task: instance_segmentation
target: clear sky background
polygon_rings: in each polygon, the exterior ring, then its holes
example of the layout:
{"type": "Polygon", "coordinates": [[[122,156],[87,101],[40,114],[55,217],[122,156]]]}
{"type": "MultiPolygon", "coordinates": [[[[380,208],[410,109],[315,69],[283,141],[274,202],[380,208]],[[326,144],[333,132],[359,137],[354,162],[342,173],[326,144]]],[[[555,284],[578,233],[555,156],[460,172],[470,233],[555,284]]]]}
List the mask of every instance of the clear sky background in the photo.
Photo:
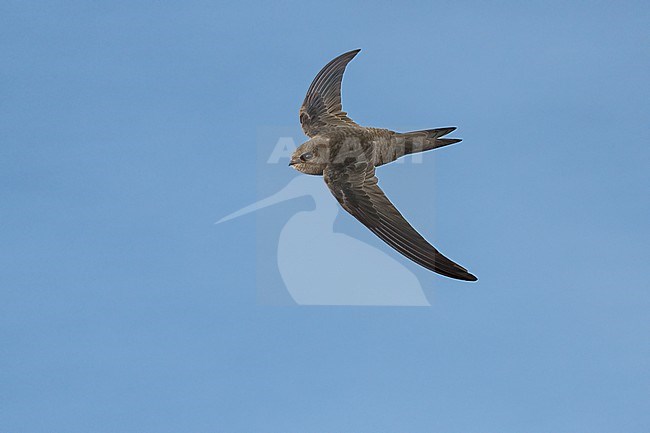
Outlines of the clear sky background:
{"type": "MultiPolygon", "coordinates": [[[[231,2],[1,2],[0,13],[0,431],[9,433],[172,432],[650,432],[650,284],[648,277],[650,234],[650,7],[647,2],[375,2],[231,2]],[[462,144],[426,156],[423,164],[384,167],[380,173],[382,186],[416,226],[480,278],[475,284],[452,281],[407,263],[422,282],[432,308],[282,307],[259,304],[256,277],[256,217],[287,217],[311,204],[304,198],[219,226],[213,221],[257,199],[257,129],[268,126],[298,127],[297,111],[312,77],[331,58],[355,47],[364,49],[350,66],[344,82],[344,108],[361,124],[400,129],[458,125],[462,144]]],[[[346,214],[340,214],[337,229],[389,250],[346,214]]],[[[297,174],[280,163],[275,181],[280,188],[297,174]]]]}

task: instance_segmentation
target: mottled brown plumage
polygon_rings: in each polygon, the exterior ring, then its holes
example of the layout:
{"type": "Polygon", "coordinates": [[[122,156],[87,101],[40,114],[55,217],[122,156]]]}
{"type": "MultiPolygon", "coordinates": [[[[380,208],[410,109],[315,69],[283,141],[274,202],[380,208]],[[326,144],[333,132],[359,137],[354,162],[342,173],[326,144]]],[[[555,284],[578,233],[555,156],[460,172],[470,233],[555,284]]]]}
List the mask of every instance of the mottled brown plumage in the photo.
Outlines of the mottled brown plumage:
{"type": "Polygon", "coordinates": [[[343,208],[394,249],[413,261],[428,269],[451,278],[470,281],[478,279],[464,268],[445,257],[423,238],[404,218],[379,188],[374,168],[391,162],[404,155],[425,151],[457,143],[460,139],[442,138],[456,129],[452,127],[400,133],[386,129],[363,127],[352,121],[342,109],[341,100],[341,83],[346,66],[360,50],[354,50],[335,58],[320,71],[310,86],[300,111],[300,119],[303,130],[310,140],[302,144],[293,154],[290,165],[305,174],[322,175],[331,192],[343,208]]]}

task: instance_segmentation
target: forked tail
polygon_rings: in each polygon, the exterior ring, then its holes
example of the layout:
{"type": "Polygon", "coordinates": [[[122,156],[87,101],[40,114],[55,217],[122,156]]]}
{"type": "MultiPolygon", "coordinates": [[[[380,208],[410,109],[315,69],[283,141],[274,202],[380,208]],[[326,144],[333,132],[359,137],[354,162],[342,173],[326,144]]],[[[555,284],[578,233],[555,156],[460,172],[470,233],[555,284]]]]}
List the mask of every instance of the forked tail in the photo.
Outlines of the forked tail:
{"type": "Polygon", "coordinates": [[[446,138],[442,138],[456,129],[455,127],[442,128],[399,133],[395,132],[391,138],[389,146],[383,146],[379,160],[377,165],[385,164],[393,161],[405,155],[422,152],[450,145],[461,141],[461,139],[446,138]]]}

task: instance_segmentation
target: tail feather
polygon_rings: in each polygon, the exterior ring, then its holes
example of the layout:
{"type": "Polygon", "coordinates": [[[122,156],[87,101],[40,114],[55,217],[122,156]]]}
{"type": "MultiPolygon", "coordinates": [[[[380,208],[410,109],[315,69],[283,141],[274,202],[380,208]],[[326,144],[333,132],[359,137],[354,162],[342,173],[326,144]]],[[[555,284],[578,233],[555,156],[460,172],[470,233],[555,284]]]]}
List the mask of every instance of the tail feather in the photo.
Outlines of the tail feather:
{"type": "Polygon", "coordinates": [[[460,142],[463,139],[453,139],[444,138],[440,139],[436,139],[436,146],[433,148],[437,148],[442,147],[460,142]]]}
{"type": "Polygon", "coordinates": [[[461,141],[461,139],[445,138],[441,138],[456,130],[456,127],[442,128],[414,131],[403,133],[395,132],[387,146],[383,146],[380,158],[377,165],[381,165],[395,160],[402,156],[426,151],[450,145],[461,141]]]}
{"type": "Polygon", "coordinates": [[[421,152],[441,147],[459,142],[462,139],[440,139],[457,129],[454,127],[448,127],[446,128],[442,128],[425,130],[402,133],[396,133],[395,136],[398,142],[403,140],[405,148],[406,154],[421,152]]]}

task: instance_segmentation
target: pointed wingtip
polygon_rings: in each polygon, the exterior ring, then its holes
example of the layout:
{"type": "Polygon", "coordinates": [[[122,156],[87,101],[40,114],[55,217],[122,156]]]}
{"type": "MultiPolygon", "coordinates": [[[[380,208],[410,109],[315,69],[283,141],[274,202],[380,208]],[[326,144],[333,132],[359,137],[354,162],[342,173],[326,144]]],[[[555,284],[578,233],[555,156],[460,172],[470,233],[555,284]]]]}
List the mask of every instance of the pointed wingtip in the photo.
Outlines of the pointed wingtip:
{"type": "Polygon", "coordinates": [[[471,274],[467,269],[460,265],[456,263],[452,262],[456,269],[450,273],[445,273],[437,272],[442,274],[442,275],[450,277],[458,280],[472,282],[479,280],[475,275],[471,274]]]}
{"type": "Polygon", "coordinates": [[[360,47],[359,49],[352,50],[347,52],[343,54],[342,55],[342,56],[346,56],[351,55],[352,59],[353,58],[361,51],[360,47]]]}
{"type": "Polygon", "coordinates": [[[466,271],[465,271],[461,273],[458,272],[454,273],[446,273],[433,270],[435,272],[439,274],[456,280],[463,281],[474,282],[478,280],[478,278],[472,274],[466,271]]]}

